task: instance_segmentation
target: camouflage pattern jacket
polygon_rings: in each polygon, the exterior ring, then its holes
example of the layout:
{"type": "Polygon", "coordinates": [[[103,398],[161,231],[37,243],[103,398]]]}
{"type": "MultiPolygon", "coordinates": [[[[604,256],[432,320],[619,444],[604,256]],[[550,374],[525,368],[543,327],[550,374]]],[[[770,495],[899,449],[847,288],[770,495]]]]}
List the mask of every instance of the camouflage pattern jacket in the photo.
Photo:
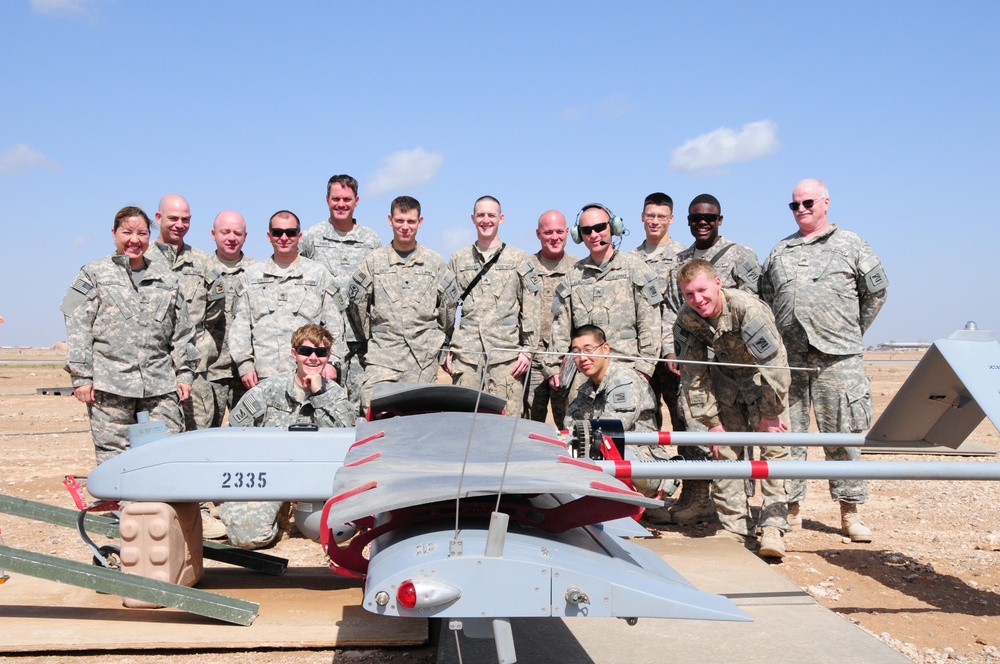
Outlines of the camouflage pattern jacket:
{"type": "Polygon", "coordinates": [[[348,399],[344,390],[336,383],[325,379],[319,392],[311,394],[295,382],[295,371],[279,373],[263,380],[245,394],[230,415],[229,427],[287,427],[294,424],[313,423],[320,427],[353,427],[356,420],[355,408],[348,399]]]}
{"type": "Polygon", "coordinates": [[[503,247],[499,258],[479,280],[461,303],[461,319],[451,336],[451,348],[466,364],[477,366],[483,358],[482,353],[497,348],[516,348],[530,355],[538,343],[538,314],[537,305],[540,280],[527,254],[520,249],[509,245],[501,245],[486,255],[474,244],[458,251],[452,256],[448,266],[454,276],[459,294],[464,293],[489,260],[503,247]]]}
{"type": "Polygon", "coordinates": [[[590,378],[582,384],[577,394],[568,406],[565,427],[570,428],[573,420],[605,419],[620,419],[625,431],[657,431],[656,418],[657,403],[648,381],[620,360],[612,360],[600,385],[596,385],[590,378]]]}
{"type": "MultiPolygon", "coordinates": [[[[556,350],[569,351],[572,330],[584,324],[592,324],[603,328],[612,354],[659,358],[661,349],[661,309],[662,297],[655,273],[641,260],[633,255],[616,251],[605,267],[597,266],[589,256],[574,264],[564,283],[557,287],[553,301],[553,320],[552,343],[556,350]]],[[[543,367],[544,377],[549,378],[559,372],[560,362],[558,356],[548,356],[543,367]]],[[[652,375],[655,365],[654,361],[638,361],[616,360],[630,365],[648,376],[652,375]]]]}
{"type": "MultiPolygon", "coordinates": [[[[342,234],[335,230],[328,219],[307,229],[303,234],[299,250],[301,255],[323,264],[333,276],[336,284],[343,294],[349,290],[352,275],[367,255],[381,246],[381,241],[377,233],[373,229],[356,223],[352,231],[342,234]]],[[[350,343],[359,341],[351,325],[346,325],[346,341],[350,343]]],[[[346,312],[347,301],[345,297],[343,303],[346,312]]]]}
{"type": "MultiPolygon", "coordinates": [[[[541,250],[529,257],[540,280],[539,296],[537,301],[539,328],[537,350],[546,351],[552,349],[552,323],[553,319],[552,306],[555,291],[559,284],[563,283],[573,265],[581,259],[566,253],[550,268],[546,264],[551,262],[543,258],[541,250]]],[[[537,364],[541,363],[543,356],[532,359],[537,364]]]]}
{"type": "Polygon", "coordinates": [[[664,299],[661,309],[661,315],[663,323],[661,349],[663,356],[674,351],[673,331],[672,322],[674,318],[671,311],[667,311],[668,283],[671,278],[673,270],[681,264],[677,256],[687,248],[680,242],[671,238],[669,242],[663,245],[648,245],[645,240],[632,253],[641,259],[654,271],[659,281],[659,286],[664,299]]]}
{"type": "Polygon", "coordinates": [[[714,357],[717,362],[758,365],[756,368],[681,363],[682,394],[686,395],[693,416],[709,428],[720,424],[718,403],[732,404],[741,403],[756,406],[762,418],[777,418],[787,410],[790,378],[786,353],[769,307],[757,297],[737,289],[723,289],[723,308],[717,320],[703,319],[686,303],[679,313],[674,328],[678,360],[710,361],[714,357]]]}
{"type": "Polygon", "coordinates": [[[807,352],[810,346],[826,354],[837,355],[860,354],[863,350],[863,337],[886,301],[888,281],[881,263],[868,244],[855,233],[830,225],[828,231],[805,240],[799,231],[784,239],[775,246],[765,263],[761,292],[763,298],[771,306],[786,346],[790,351],[807,352]]]}
{"type": "MultiPolygon", "coordinates": [[[[720,279],[723,288],[736,288],[755,295],[759,295],[759,283],[761,272],[761,267],[755,252],[747,246],[732,242],[720,236],[715,244],[698,257],[712,263],[720,279]]],[[[677,314],[685,303],[684,297],[676,280],[676,270],[685,262],[696,257],[696,248],[693,244],[677,255],[675,267],[668,276],[663,319],[664,341],[672,330],[677,314]]]]}
{"type": "Polygon", "coordinates": [[[235,372],[236,366],[230,354],[227,339],[228,331],[232,325],[236,300],[236,290],[240,280],[248,267],[259,262],[243,253],[238,261],[227,263],[218,258],[217,254],[213,252],[210,256],[212,265],[220,274],[225,286],[225,298],[223,339],[218,358],[208,368],[208,379],[213,381],[224,380],[239,376],[235,372]]]}
{"type": "Polygon", "coordinates": [[[349,302],[348,315],[358,339],[369,339],[365,364],[395,368],[414,362],[422,369],[444,359],[440,357],[441,348],[447,343],[449,331],[453,328],[459,293],[453,276],[439,255],[419,244],[404,258],[390,245],[371,252],[354,273],[348,293],[349,302]]]}
{"type": "Polygon", "coordinates": [[[85,265],[67,292],[62,304],[67,333],[68,349],[65,369],[71,375],[74,388],[92,383],[95,390],[130,398],[145,398],[176,392],[178,382],[191,385],[199,363],[198,352],[194,343],[194,332],[177,277],[160,262],[150,262],[138,286],[134,285],[127,257],[112,255],[85,265]]]}
{"type": "Polygon", "coordinates": [[[177,276],[195,332],[195,341],[200,357],[197,373],[204,373],[220,354],[220,349],[224,343],[225,325],[225,284],[220,274],[214,267],[211,259],[206,253],[187,244],[183,244],[179,252],[175,246],[155,241],[146,251],[146,257],[154,262],[161,261],[177,276]]]}
{"type": "Polygon", "coordinates": [[[335,342],[331,354],[331,363],[341,360],[345,353],[343,319],[339,302],[340,295],[331,275],[322,265],[300,256],[286,268],[282,268],[271,258],[248,267],[236,288],[236,302],[233,321],[227,337],[229,350],[240,376],[256,371],[259,378],[269,377],[295,367],[290,351],[291,335],[302,325],[311,323],[323,325],[334,336],[335,342]]]}

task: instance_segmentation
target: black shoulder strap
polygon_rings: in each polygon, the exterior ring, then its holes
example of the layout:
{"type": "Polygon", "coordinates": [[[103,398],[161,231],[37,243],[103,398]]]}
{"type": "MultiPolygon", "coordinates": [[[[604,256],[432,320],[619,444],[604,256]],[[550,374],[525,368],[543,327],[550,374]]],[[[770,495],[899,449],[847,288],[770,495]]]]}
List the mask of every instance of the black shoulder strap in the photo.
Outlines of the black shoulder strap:
{"type": "Polygon", "coordinates": [[[478,284],[481,279],[498,260],[502,252],[507,245],[504,242],[491,259],[487,261],[465,289],[460,298],[460,302],[466,298],[474,287],[478,284]]]}

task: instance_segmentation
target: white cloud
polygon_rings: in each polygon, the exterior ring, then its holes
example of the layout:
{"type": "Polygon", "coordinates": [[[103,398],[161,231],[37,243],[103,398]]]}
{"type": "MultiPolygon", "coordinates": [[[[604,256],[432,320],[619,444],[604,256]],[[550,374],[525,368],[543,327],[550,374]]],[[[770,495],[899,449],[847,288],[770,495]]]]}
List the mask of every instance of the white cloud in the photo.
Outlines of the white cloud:
{"type": "Polygon", "coordinates": [[[687,141],[671,153],[670,169],[674,171],[693,171],[717,168],[728,164],[759,159],[778,151],[779,143],[776,136],[777,124],[769,120],[746,123],[740,130],[723,127],[687,141]]]}
{"type": "Polygon", "coordinates": [[[471,245],[476,239],[476,235],[474,227],[471,222],[467,225],[463,226],[451,226],[441,229],[438,235],[438,247],[446,258],[455,252],[464,247],[471,245]]]}
{"type": "Polygon", "coordinates": [[[0,152],[0,175],[12,175],[22,173],[37,168],[42,168],[52,171],[59,171],[61,167],[43,153],[32,148],[26,144],[17,144],[0,152]]]}
{"type": "Polygon", "coordinates": [[[30,0],[30,5],[33,11],[42,14],[50,15],[73,16],[85,16],[90,14],[89,6],[92,0],[30,0]]]}
{"type": "Polygon", "coordinates": [[[626,95],[619,93],[578,106],[572,106],[565,108],[562,114],[565,120],[576,121],[588,116],[595,115],[614,119],[618,119],[631,114],[633,110],[632,102],[626,95]]]}
{"type": "Polygon", "coordinates": [[[427,152],[421,146],[412,150],[396,152],[382,159],[382,165],[374,174],[369,177],[369,182],[365,189],[366,195],[376,196],[389,192],[413,188],[427,183],[432,180],[442,166],[445,156],[439,152],[427,152]]]}
{"type": "Polygon", "coordinates": [[[87,245],[93,240],[92,236],[85,234],[79,234],[70,239],[69,244],[70,248],[76,249],[87,245]]]}

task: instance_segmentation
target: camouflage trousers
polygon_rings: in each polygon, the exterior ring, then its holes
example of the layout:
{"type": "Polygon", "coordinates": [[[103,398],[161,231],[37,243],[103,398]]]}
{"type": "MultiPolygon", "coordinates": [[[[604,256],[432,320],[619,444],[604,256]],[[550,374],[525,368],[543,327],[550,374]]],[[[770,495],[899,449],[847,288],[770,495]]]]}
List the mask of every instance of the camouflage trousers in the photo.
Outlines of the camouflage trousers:
{"type": "Polygon", "coordinates": [[[219,509],[219,517],[226,526],[227,538],[232,545],[244,549],[257,549],[265,547],[276,541],[279,535],[279,518],[283,510],[287,510],[291,503],[278,501],[267,501],[265,502],[224,502],[219,509]]]}
{"type": "MultiPolygon", "coordinates": [[[[755,525],[750,510],[748,499],[749,492],[745,479],[715,479],[712,486],[711,497],[722,526],[728,531],[748,537],[755,536],[755,525]]],[[[788,531],[786,480],[765,479],[760,481],[763,501],[757,527],[775,526],[784,532],[788,531]]],[[[719,401],[719,414],[722,425],[726,431],[757,431],[760,424],[760,414],[755,404],[726,404],[719,401]]],[[[729,461],[746,459],[752,448],[719,446],[719,459],[729,461]]],[[[766,460],[789,460],[789,447],[765,447],[760,449],[762,458],[766,460]]],[[[787,424],[787,416],[782,418],[787,424]]]]}
{"type": "Polygon", "coordinates": [[[136,423],[137,413],[145,411],[149,413],[151,420],[165,421],[167,433],[174,434],[184,431],[183,417],[176,392],[154,397],[140,398],[125,397],[105,392],[94,390],[95,401],[87,406],[97,463],[102,463],[129,448],[128,426],[136,423]]]}
{"type": "Polygon", "coordinates": [[[524,400],[522,408],[522,412],[532,420],[540,422],[546,421],[550,404],[555,425],[561,429],[565,419],[568,402],[569,391],[565,389],[553,389],[542,373],[541,363],[533,360],[527,386],[524,392],[524,400]]]}
{"type": "MultiPolygon", "coordinates": [[[[869,380],[866,375],[862,355],[838,356],[825,354],[811,348],[807,353],[788,351],[789,366],[798,367],[817,367],[819,372],[792,370],[789,394],[789,408],[792,432],[808,432],[810,425],[810,410],[814,411],[819,431],[825,433],[840,433],[863,432],[871,426],[873,409],[869,380]]],[[[868,498],[867,481],[858,479],[829,480],[830,495],[833,499],[847,503],[863,504],[868,498]]],[[[827,460],[860,461],[860,452],[857,448],[827,447],[824,452],[827,460]]],[[[806,498],[806,482],[801,480],[788,480],[788,502],[800,502],[806,498]]],[[[806,460],[807,447],[791,447],[791,459],[806,460]]]]}
{"type": "Polygon", "coordinates": [[[505,414],[511,416],[526,416],[522,411],[524,382],[527,376],[523,374],[519,377],[511,376],[511,370],[517,359],[501,362],[492,362],[485,373],[485,386],[482,366],[468,363],[461,359],[457,353],[452,353],[452,378],[453,384],[483,390],[495,396],[505,399],[507,404],[505,414]]]}
{"type": "MultiPolygon", "coordinates": [[[[628,449],[632,450],[635,460],[640,462],[651,461],[670,461],[673,455],[668,447],[657,445],[641,445],[639,446],[629,446],[628,449]]],[[[634,479],[632,482],[633,486],[646,497],[655,498],[660,498],[660,491],[663,486],[665,481],[671,481],[660,479],[634,479]]]]}
{"type": "Polygon", "coordinates": [[[437,381],[437,364],[432,363],[422,369],[410,359],[409,367],[402,363],[400,368],[369,364],[365,367],[361,393],[361,414],[365,413],[370,405],[374,386],[381,383],[388,383],[409,382],[433,384],[437,381]]]}
{"type": "Polygon", "coordinates": [[[207,380],[205,374],[196,374],[191,387],[190,398],[181,404],[183,411],[186,431],[208,428],[219,425],[213,424],[216,417],[217,408],[216,395],[211,382],[207,380]]]}
{"type": "MultiPolygon", "coordinates": [[[[680,377],[669,370],[667,362],[662,361],[657,363],[656,367],[650,379],[650,385],[653,390],[658,407],[661,402],[666,405],[670,419],[669,431],[688,431],[687,420],[680,406],[680,377]]],[[[662,409],[657,409],[657,425],[663,431],[665,422],[662,415],[662,409]]]]}
{"type": "Polygon", "coordinates": [[[347,342],[348,351],[342,363],[338,380],[347,393],[348,397],[356,411],[360,411],[362,388],[364,376],[364,368],[361,361],[365,354],[367,343],[363,342],[347,342]]]}
{"type": "Polygon", "coordinates": [[[212,428],[222,426],[226,410],[232,411],[235,406],[248,390],[237,376],[230,378],[210,381],[212,386],[215,404],[215,416],[212,422],[212,428]]]}

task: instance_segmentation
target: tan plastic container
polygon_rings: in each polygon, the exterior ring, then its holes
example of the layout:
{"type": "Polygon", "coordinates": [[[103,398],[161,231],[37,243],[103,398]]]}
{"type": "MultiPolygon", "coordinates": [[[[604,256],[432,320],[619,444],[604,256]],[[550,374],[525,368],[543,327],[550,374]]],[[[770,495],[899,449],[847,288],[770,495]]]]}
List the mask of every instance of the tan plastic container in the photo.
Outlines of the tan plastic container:
{"type": "MultiPolygon", "coordinates": [[[[120,558],[124,572],[191,587],[201,579],[203,574],[202,535],[202,520],[198,503],[140,503],[128,504],[122,511],[119,528],[121,540],[120,558]]],[[[123,597],[124,606],[132,608],[160,608],[155,604],[123,597]]]]}

